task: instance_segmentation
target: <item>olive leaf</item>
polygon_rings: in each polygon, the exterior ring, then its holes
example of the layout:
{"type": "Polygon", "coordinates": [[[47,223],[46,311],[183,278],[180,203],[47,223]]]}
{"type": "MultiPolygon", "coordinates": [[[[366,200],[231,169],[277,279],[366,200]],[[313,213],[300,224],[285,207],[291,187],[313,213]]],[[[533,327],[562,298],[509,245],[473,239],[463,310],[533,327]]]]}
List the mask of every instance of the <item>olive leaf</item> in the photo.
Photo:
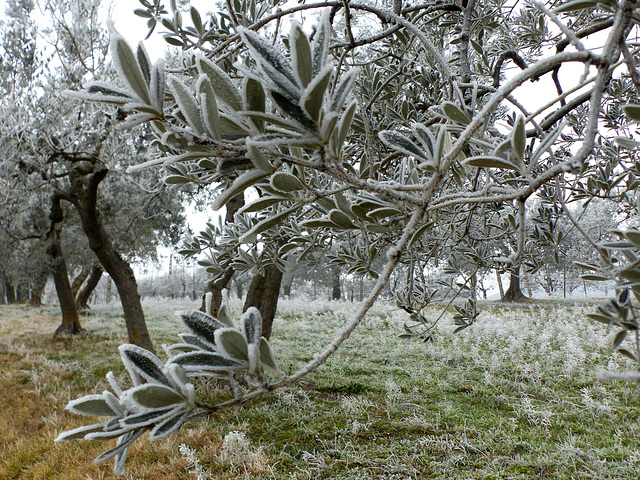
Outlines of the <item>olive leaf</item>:
{"type": "Polygon", "coordinates": [[[202,121],[200,111],[196,101],[190,91],[181,80],[174,76],[169,76],[168,83],[174,95],[176,101],[181,112],[189,125],[197,135],[203,135],[205,132],[205,128],[202,121]]]}
{"type": "Polygon", "coordinates": [[[171,386],[171,383],[163,372],[164,364],[151,352],[133,344],[123,344],[119,348],[123,362],[130,373],[132,378],[135,382],[137,378],[142,378],[149,382],[153,382],[171,386]]]}
{"type": "Polygon", "coordinates": [[[292,21],[289,37],[289,43],[291,51],[291,59],[293,66],[293,70],[302,87],[306,87],[310,82],[312,78],[312,60],[311,47],[308,38],[302,29],[302,27],[298,22],[292,21]]]}
{"type": "Polygon", "coordinates": [[[111,29],[111,37],[110,48],[114,66],[120,77],[135,95],[146,104],[150,106],[151,102],[148,85],[137,58],[128,42],[114,29],[111,29]]]}
{"type": "Polygon", "coordinates": [[[233,110],[242,111],[243,99],[230,78],[223,70],[214,63],[202,56],[196,56],[196,65],[200,73],[208,76],[215,93],[218,98],[233,110]]]}

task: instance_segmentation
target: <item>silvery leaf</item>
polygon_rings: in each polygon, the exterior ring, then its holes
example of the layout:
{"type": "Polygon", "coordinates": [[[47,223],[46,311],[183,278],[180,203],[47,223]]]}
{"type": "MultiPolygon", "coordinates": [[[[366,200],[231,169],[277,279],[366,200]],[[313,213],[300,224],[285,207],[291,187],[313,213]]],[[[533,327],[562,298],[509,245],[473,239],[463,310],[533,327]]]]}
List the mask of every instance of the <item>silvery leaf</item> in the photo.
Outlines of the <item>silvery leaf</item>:
{"type": "Polygon", "coordinates": [[[129,391],[128,394],[137,404],[145,408],[152,409],[156,409],[185,403],[186,399],[183,395],[171,388],[162,385],[152,384],[145,384],[134,388],[129,391]]]}
{"type": "Polygon", "coordinates": [[[164,364],[152,353],[138,346],[130,344],[120,345],[119,348],[123,362],[135,382],[135,377],[141,377],[150,382],[157,383],[161,383],[170,386],[171,384],[163,372],[164,364]]]}
{"type": "Polygon", "coordinates": [[[102,417],[110,417],[115,416],[119,413],[113,410],[102,394],[96,394],[94,395],[87,395],[75,400],[69,402],[65,408],[69,411],[80,415],[102,417]]]}
{"type": "Polygon", "coordinates": [[[246,339],[248,344],[259,344],[262,333],[262,315],[256,307],[249,307],[244,313],[241,318],[242,332],[246,339]]]}
{"type": "Polygon", "coordinates": [[[205,313],[195,310],[190,311],[182,311],[176,312],[187,328],[207,342],[208,344],[215,345],[215,338],[214,334],[217,329],[226,327],[226,326],[211,316],[205,313]]]}
{"type": "Polygon", "coordinates": [[[128,42],[116,31],[112,29],[111,36],[111,52],[114,66],[120,77],[135,94],[146,104],[151,104],[148,86],[136,57],[128,42]]]}
{"type": "Polygon", "coordinates": [[[152,441],[163,438],[178,430],[186,420],[188,420],[190,414],[191,413],[187,411],[173,416],[159,423],[154,427],[150,433],[149,437],[149,441],[152,441]]]}
{"type": "Polygon", "coordinates": [[[204,57],[198,56],[196,59],[196,64],[199,71],[209,77],[211,84],[214,89],[216,96],[229,107],[236,111],[242,110],[242,98],[229,76],[218,66],[204,57]]]}
{"type": "Polygon", "coordinates": [[[220,352],[235,360],[248,361],[248,357],[247,342],[241,332],[233,328],[227,328],[225,329],[219,329],[216,333],[216,344],[220,352]]]}

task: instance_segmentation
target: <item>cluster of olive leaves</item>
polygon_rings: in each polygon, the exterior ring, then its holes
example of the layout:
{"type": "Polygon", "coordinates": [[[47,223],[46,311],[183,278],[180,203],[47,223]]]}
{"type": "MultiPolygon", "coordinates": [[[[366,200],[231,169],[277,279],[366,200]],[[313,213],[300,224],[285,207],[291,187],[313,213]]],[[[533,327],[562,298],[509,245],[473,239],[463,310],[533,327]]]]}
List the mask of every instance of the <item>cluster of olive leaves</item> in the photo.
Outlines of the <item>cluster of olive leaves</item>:
{"type": "Polygon", "coordinates": [[[207,405],[196,402],[194,385],[190,379],[197,377],[212,377],[229,381],[237,400],[242,396],[242,385],[266,389],[267,384],[264,375],[264,366],[280,374],[268,341],[262,335],[262,319],[258,310],[252,307],[240,317],[240,328],[235,328],[224,303],[217,319],[199,311],[177,312],[189,332],[180,334],[181,342],[164,348],[169,357],[164,363],[153,353],[134,345],[128,344],[120,346],[120,353],[129,375],[132,386],[124,391],[111,371],[106,376],[113,391],[105,391],[101,394],[86,395],[67,404],[67,410],[76,414],[95,417],[106,417],[105,421],[63,432],[55,441],[83,439],[90,440],[102,440],[117,439],[117,445],[97,457],[94,463],[100,463],[115,457],[114,474],[124,474],[124,466],[129,448],[136,439],[148,430],[150,442],[165,437],[178,430],[188,420],[208,412],[207,405]]]}

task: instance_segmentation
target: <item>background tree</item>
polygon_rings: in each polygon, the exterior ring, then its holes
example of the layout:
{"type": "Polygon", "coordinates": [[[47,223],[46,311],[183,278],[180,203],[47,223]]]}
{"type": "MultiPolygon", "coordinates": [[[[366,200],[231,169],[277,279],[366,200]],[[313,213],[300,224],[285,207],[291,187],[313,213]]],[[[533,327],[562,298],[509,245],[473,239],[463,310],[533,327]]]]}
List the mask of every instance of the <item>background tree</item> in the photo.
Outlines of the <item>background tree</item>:
{"type": "MultiPolygon", "coordinates": [[[[67,231],[75,236],[73,259],[76,265],[94,264],[96,254],[120,289],[130,341],[152,348],[137,290],[136,281],[128,262],[143,258],[153,258],[159,243],[176,240],[183,217],[181,203],[175,193],[159,187],[156,173],[134,179],[123,172],[133,157],[144,155],[148,148],[144,130],[140,130],[136,138],[119,139],[115,132],[113,120],[105,118],[99,109],[88,106],[70,105],[59,100],[60,90],[77,84],[85,76],[108,77],[109,71],[105,56],[108,42],[97,20],[99,2],[88,1],[70,4],[63,2],[47,2],[44,8],[54,26],[46,38],[56,53],[61,66],[40,77],[36,85],[25,85],[24,89],[15,89],[3,98],[4,115],[2,121],[5,180],[12,184],[11,197],[5,204],[21,208],[24,221],[19,223],[14,216],[9,231],[19,246],[29,237],[35,248],[41,248],[41,257],[54,252],[41,242],[46,236],[50,242],[55,236],[45,234],[49,229],[41,206],[50,204],[56,212],[56,236],[64,247],[65,241],[60,218],[67,218],[67,231]],[[63,199],[75,207],[77,214],[73,214],[58,204],[63,199]],[[32,205],[33,209],[25,209],[24,205],[32,205]]],[[[41,261],[41,265],[49,268],[32,269],[31,272],[41,272],[40,283],[42,287],[52,268],[56,268],[65,257],[63,249],[56,249],[55,261],[41,261]]],[[[72,312],[75,308],[71,287],[65,284],[57,290],[72,293],[59,298],[64,311],[72,312]]],[[[61,274],[54,277],[59,282],[68,283],[68,275],[61,274]]],[[[3,212],[8,223],[12,213],[9,208],[3,212]]],[[[76,327],[60,329],[71,334],[78,331],[76,327]]],[[[14,254],[17,260],[25,253],[17,249],[14,254]]]]}

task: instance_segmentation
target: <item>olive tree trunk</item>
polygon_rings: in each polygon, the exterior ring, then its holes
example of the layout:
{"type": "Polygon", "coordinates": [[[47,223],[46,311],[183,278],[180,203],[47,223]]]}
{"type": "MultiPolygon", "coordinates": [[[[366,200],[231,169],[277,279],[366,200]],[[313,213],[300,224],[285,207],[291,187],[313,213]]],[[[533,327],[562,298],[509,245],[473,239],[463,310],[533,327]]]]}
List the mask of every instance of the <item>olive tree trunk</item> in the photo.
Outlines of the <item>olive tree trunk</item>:
{"type": "Polygon", "coordinates": [[[62,322],[54,333],[54,337],[79,334],[83,331],[81,326],[78,312],[75,304],[69,279],[67,266],[60,243],[60,235],[63,218],[63,214],[59,196],[53,196],[50,217],[51,223],[49,231],[47,234],[47,251],[51,258],[53,266],[53,270],[52,274],[61,310],[62,318],[62,322]]]}
{"type": "Polygon", "coordinates": [[[75,302],[79,310],[84,310],[88,309],[88,302],[90,297],[95,290],[104,272],[104,270],[101,265],[96,264],[92,267],[90,272],[86,281],[77,293],[75,302]]]}
{"type": "MultiPolygon", "coordinates": [[[[222,291],[228,288],[231,280],[235,271],[232,267],[228,267],[224,274],[208,283],[202,298],[200,310],[216,318],[222,302],[222,291]],[[211,308],[208,312],[206,308],[206,297],[208,293],[212,294],[211,308]]],[[[232,198],[226,205],[225,223],[230,223],[234,221],[234,215],[245,205],[244,197],[244,193],[232,198]]]]}
{"type": "Polygon", "coordinates": [[[529,299],[524,294],[521,289],[520,274],[520,266],[517,266],[509,271],[510,275],[510,282],[509,286],[507,290],[502,298],[502,301],[507,302],[515,302],[529,299]]]}
{"type": "Polygon", "coordinates": [[[269,339],[272,332],[273,321],[276,313],[280,289],[283,276],[283,272],[275,265],[269,265],[265,267],[263,274],[256,274],[253,278],[248,290],[243,309],[245,311],[251,307],[256,307],[260,312],[262,316],[263,322],[262,336],[269,339]]]}
{"type": "Polygon", "coordinates": [[[114,281],[119,294],[124,313],[129,342],[153,352],[154,348],[147,326],[135,276],[129,264],[123,259],[114,246],[100,218],[97,206],[98,187],[101,181],[106,177],[108,170],[104,169],[88,173],[84,170],[80,171],[72,168],[70,172],[71,188],[63,197],[74,205],[79,214],[83,230],[89,241],[89,245],[106,271],[114,281]]]}

